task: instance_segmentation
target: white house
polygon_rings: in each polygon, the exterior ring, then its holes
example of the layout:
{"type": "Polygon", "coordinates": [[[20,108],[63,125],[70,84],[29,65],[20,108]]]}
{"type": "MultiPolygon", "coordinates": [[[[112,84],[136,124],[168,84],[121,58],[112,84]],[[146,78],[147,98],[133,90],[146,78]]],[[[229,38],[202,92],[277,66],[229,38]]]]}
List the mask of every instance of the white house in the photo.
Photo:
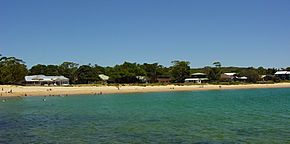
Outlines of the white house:
{"type": "Polygon", "coordinates": [[[248,78],[245,76],[241,76],[243,77],[235,77],[239,80],[246,81],[248,78]]]}
{"type": "Polygon", "coordinates": [[[30,76],[25,76],[25,81],[27,85],[59,85],[64,86],[69,85],[69,79],[63,76],[53,76],[37,75],[32,75],[30,76]]]}
{"type": "Polygon", "coordinates": [[[221,74],[221,79],[225,79],[232,80],[236,78],[237,74],[238,73],[225,73],[221,74]]]}
{"type": "Polygon", "coordinates": [[[147,82],[147,78],[144,76],[136,76],[137,79],[142,82],[147,82]]]}
{"type": "Polygon", "coordinates": [[[101,74],[99,75],[98,75],[101,80],[104,81],[108,81],[109,80],[109,76],[103,75],[105,74],[101,74]]]}
{"type": "Polygon", "coordinates": [[[275,76],[282,80],[290,80],[290,71],[277,71],[275,74],[275,76]]]}
{"type": "Polygon", "coordinates": [[[185,79],[185,82],[190,83],[188,82],[198,83],[201,84],[199,83],[203,83],[207,81],[208,81],[207,75],[203,73],[192,73],[190,77],[185,79]]]}

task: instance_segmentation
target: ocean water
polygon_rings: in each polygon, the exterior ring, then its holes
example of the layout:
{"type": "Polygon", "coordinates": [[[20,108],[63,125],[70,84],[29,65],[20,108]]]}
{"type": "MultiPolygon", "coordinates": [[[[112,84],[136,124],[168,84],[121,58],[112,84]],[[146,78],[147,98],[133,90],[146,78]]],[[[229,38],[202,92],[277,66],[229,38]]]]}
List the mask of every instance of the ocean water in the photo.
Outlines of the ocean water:
{"type": "Polygon", "coordinates": [[[46,101],[43,101],[44,97],[7,98],[6,102],[1,101],[5,98],[0,98],[0,144],[13,143],[13,144],[22,143],[93,143],[200,143],[204,144],[237,143],[290,143],[290,89],[253,89],[251,90],[225,90],[181,92],[145,93],[123,94],[113,94],[97,96],[90,95],[59,97],[46,97],[46,101]]]}

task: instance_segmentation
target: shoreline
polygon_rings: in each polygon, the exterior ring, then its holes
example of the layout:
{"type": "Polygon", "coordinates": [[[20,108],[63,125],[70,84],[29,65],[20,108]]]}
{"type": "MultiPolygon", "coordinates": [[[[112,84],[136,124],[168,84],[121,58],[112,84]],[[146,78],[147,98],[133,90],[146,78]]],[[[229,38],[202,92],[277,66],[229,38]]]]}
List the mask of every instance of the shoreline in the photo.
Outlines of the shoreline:
{"type": "Polygon", "coordinates": [[[35,86],[26,86],[4,85],[0,85],[0,93],[1,97],[13,97],[36,96],[58,96],[81,95],[93,95],[114,94],[135,93],[158,92],[168,92],[189,91],[193,91],[216,90],[225,90],[246,89],[269,88],[290,88],[290,83],[277,83],[275,84],[252,84],[230,85],[212,85],[208,84],[202,85],[193,85],[179,86],[175,85],[155,86],[120,86],[119,88],[115,86],[84,86],[62,87],[57,87],[35,86]]]}

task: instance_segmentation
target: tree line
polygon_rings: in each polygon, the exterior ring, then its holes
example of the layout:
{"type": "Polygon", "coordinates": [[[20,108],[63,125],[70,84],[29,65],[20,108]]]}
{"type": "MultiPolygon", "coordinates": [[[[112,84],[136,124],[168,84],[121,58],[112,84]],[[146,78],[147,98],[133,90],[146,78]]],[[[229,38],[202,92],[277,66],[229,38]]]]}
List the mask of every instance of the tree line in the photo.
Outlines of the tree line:
{"type": "MultiPolygon", "coordinates": [[[[158,78],[162,77],[171,78],[172,83],[180,83],[184,82],[184,79],[190,76],[191,73],[200,72],[207,74],[210,82],[220,82],[220,75],[225,72],[235,72],[242,76],[248,77],[248,82],[257,82],[259,79],[259,75],[272,75],[280,69],[274,68],[267,68],[260,67],[256,68],[252,67],[245,68],[237,67],[222,67],[221,62],[214,62],[211,66],[207,66],[203,68],[190,68],[190,62],[186,61],[172,61],[172,65],[168,67],[162,65],[157,63],[145,63],[141,64],[135,63],[125,62],[122,64],[116,65],[112,67],[103,67],[96,64],[80,65],[76,63],[72,62],[64,62],[59,65],[47,65],[39,64],[35,65],[28,69],[23,60],[13,57],[7,57],[0,55],[0,84],[23,84],[25,75],[38,75],[57,76],[62,75],[70,79],[70,84],[84,84],[97,83],[101,81],[98,75],[100,74],[104,74],[110,77],[108,81],[110,83],[139,83],[143,81],[139,79],[138,80],[138,76],[142,76],[146,77],[148,83],[156,83],[158,78]]],[[[290,66],[289,68],[279,70],[290,70],[290,66]]]]}

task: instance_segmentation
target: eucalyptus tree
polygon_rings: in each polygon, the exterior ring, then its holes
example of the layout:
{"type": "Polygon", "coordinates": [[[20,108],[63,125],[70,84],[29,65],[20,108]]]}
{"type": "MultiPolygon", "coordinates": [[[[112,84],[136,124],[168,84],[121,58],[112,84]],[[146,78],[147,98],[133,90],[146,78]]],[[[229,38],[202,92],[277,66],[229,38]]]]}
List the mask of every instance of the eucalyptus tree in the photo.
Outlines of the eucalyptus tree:
{"type": "Polygon", "coordinates": [[[257,70],[258,74],[261,75],[266,75],[267,71],[266,69],[262,67],[258,67],[257,70]]]}
{"type": "Polygon", "coordinates": [[[29,74],[32,75],[43,75],[47,72],[46,71],[47,66],[46,65],[38,64],[33,66],[32,66],[29,71],[29,74]]]}
{"type": "Polygon", "coordinates": [[[79,64],[72,62],[63,62],[62,64],[58,66],[58,68],[59,74],[64,76],[70,79],[70,83],[75,83],[77,78],[76,76],[76,72],[78,68],[79,64]]]}
{"type": "Polygon", "coordinates": [[[253,68],[249,68],[247,69],[246,69],[242,71],[240,71],[242,72],[238,75],[247,77],[247,82],[254,83],[256,83],[259,79],[259,75],[258,71],[253,68]]]}
{"type": "Polygon", "coordinates": [[[3,84],[19,84],[24,81],[24,77],[27,75],[28,71],[27,69],[24,61],[20,59],[18,59],[14,57],[1,57],[0,60],[0,83],[3,84]]]}
{"type": "Polygon", "coordinates": [[[81,66],[77,69],[75,73],[76,81],[77,83],[82,84],[97,83],[95,82],[100,81],[100,79],[97,72],[95,70],[91,65],[83,65],[81,66]]]}
{"type": "Polygon", "coordinates": [[[172,77],[174,81],[175,82],[179,82],[177,83],[184,82],[185,78],[187,78],[190,74],[190,65],[189,67],[190,62],[186,61],[172,61],[173,67],[172,65],[171,70],[170,72],[172,77]]]}
{"type": "Polygon", "coordinates": [[[47,65],[46,68],[45,75],[52,76],[59,76],[60,74],[59,70],[59,66],[57,65],[47,65]]]}
{"type": "Polygon", "coordinates": [[[222,72],[221,66],[221,62],[215,61],[217,62],[213,62],[214,67],[206,67],[206,72],[208,76],[209,80],[214,81],[218,81],[220,78],[220,76],[222,72]]]}
{"type": "Polygon", "coordinates": [[[145,76],[146,74],[145,70],[141,68],[141,65],[136,63],[124,62],[124,63],[120,65],[116,65],[114,68],[113,78],[116,83],[134,83],[139,82],[139,79],[138,81],[137,76],[145,76]]]}
{"type": "Polygon", "coordinates": [[[150,63],[145,63],[141,66],[142,68],[145,72],[147,77],[148,77],[148,81],[152,83],[157,82],[158,75],[159,76],[161,76],[166,75],[166,71],[165,71],[163,66],[158,64],[159,63],[155,63],[149,64],[150,63]]]}

